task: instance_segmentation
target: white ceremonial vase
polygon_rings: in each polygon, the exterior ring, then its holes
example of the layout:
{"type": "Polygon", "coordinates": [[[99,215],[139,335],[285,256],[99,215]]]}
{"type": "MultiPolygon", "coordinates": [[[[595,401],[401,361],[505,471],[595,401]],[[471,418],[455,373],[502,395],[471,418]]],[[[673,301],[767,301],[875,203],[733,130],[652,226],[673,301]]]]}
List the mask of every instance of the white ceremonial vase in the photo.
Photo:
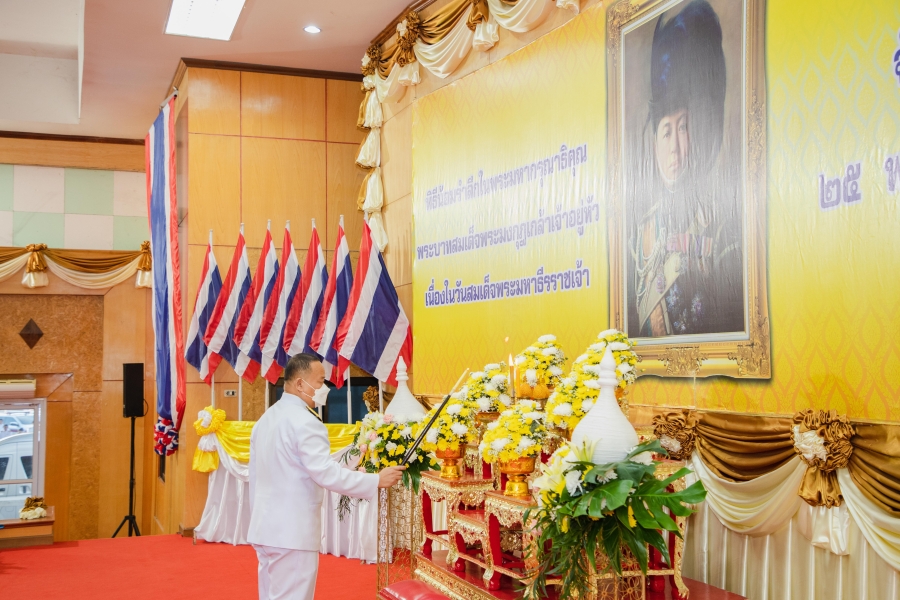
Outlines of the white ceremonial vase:
{"type": "Polygon", "coordinates": [[[425,408],[418,402],[409,389],[406,382],[408,381],[407,367],[402,357],[399,357],[397,365],[397,377],[398,385],[394,396],[391,401],[385,409],[385,415],[390,415],[396,417],[402,417],[406,419],[421,419],[426,413],[425,408]]]}
{"type": "Polygon", "coordinates": [[[626,457],[629,451],[639,443],[638,437],[634,428],[622,412],[615,397],[615,390],[618,384],[615,372],[616,364],[611,350],[607,348],[600,364],[600,374],[598,378],[600,391],[598,399],[572,432],[570,445],[575,448],[580,447],[586,442],[590,445],[596,441],[592,461],[595,465],[621,461],[626,457]]]}

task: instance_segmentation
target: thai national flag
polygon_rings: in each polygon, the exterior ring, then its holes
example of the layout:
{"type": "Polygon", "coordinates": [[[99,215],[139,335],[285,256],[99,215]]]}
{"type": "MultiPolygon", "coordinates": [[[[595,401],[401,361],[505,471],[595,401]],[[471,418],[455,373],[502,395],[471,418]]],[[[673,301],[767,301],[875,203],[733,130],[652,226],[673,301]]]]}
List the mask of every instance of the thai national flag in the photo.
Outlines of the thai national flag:
{"type": "Polygon", "coordinates": [[[153,262],[153,295],[152,316],[155,338],[156,404],[158,420],[154,436],[156,452],[161,455],[174,453],[178,445],[178,433],[185,406],[186,397],[178,237],[178,217],[176,191],[175,134],[175,100],[173,96],[164,105],[145,138],[146,175],[149,221],[151,236],[151,254],[153,262]]]}
{"type": "MultiPolygon", "coordinates": [[[[268,227],[251,287],[236,324],[234,332],[234,342],[238,345],[241,355],[236,368],[238,375],[253,383],[259,373],[263,359],[260,343],[260,333],[266,307],[270,301],[279,271],[279,267],[276,251],[268,227]]],[[[267,371],[272,361],[270,357],[265,366],[267,371]]]]}
{"type": "Polygon", "coordinates": [[[203,265],[201,275],[201,281],[195,303],[187,340],[188,345],[185,358],[198,372],[200,378],[208,384],[210,384],[213,373],[209,368],[209,352],[203,337],[209,322],[222,287],[222,281],[218,268],[210,239],[203,265]]]}
{"type": "Polygon", "coordinates": [[[209,366],[211,373],[215,371],[222,357],[236,370],[241,353],[233,340],[235,325],[251,286],[251,279],[244,237],[241,231],[236,245],[231,264],[205,333],[204,338],[210,351],[209,366]]]}
{"type": "Polygon", "coordinates": [[[381,254],[373,244],[369,225],[365,222],[362,238],[358,268],[351,292],[347,311],[338,329],[335,343],[339,356],[339,371],[343,372],[351,362],[381,380],[396,386],[396,365],[398,357],[402,356],[407,365],[412,365],[412,339],[410,326],[389,276],[381,254]]]}
{"type": "Polygon", "coordinates": [[[266,307],[260,334],[260,343],[264,360],[268,359],[273,363],[263,369],[263,375],[271,384],[276,384],[287,362],[288,356],[282,345],[287,315],[299,287],[301,272],[290,233],[289,221],[285,229],[281,265],[270,300],[266,307]]]}
{"type": "Polygon", "coordinates": [[[283,341],[283,346],[289,357],[302,352],[310,353],[314,352],[310,346],[310,340],[315,326],[318,322],[324,298],[324,292],[328,279],[323,253],[314,221],[312,235],[300,282],[300,288],[291,305],[287,320],[283,341]]]}
{"type": "Polygon", "coordinates": [[[348,374],[347,370],[342,371],[338,370],[338,353],[334,346],[334,341],[337,330],[346,312],[353,281],[352,269],[349,251],[343,227],[343,216],[341,216],[331,270],[331,275],[326,286],[321,314],[310,341],[311,348],[322,357],[327,379],[340,388],[348,374]]]}

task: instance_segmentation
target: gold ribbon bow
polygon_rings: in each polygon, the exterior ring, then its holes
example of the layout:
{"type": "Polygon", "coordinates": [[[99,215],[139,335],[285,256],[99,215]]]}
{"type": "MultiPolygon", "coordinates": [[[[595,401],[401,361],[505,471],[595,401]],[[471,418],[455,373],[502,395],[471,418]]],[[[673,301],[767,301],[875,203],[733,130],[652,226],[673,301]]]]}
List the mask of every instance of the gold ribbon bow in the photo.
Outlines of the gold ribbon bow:
{"type": "Polygon", "coordinates": [[[144,241],[141,243],[140,256],[140,260],[138,264],[138,270],[143,271],[152,271],[152,258],[149,241],[144,241]]]}
{"type": "Polygon", "coordinates": [[[855,430],[846,415],[839,415],[834,411],[807,409],[794,414],[792,427],[795,452],[807,463],[808,469],[801,483],[798,493],[806,502],[814,506],[834,507],[842,505],[843,499],[835,471],[847,466],[853,449],[849,439],[855,434],[855,430]]]}
{"type": "Polygon", "coordinates": [[[25,500],[25,503],[22,510],[25,510],[37,508],[42,508],[46,509],[47,507],[43,500],[43,497],[30,497],[25,500]]]}
{"type": "Polygon", "coordinates": [[[418,13],[414,11],[410,11],[405,18],[406,24],[406,32],[402,35],[398,35],[399,50],[396,61],[401,67],[416,61],[413,47],[419,36],[419,32],[421,27],[421,20],[418,13]]]}
{"type": "Polygon", "coordinates": [[[47,271],[47,265],[45,261],[43,253],[47,248],[46,244],[41,243],[39,244],[30,244],[26,246],[26,250],[29,254],[28,260],[26,266],[26,271],[27,273],[47,271]]]}
{"type": "Polygon", "coordinates": [[[694,412],[689,410],[683,410],[679,412],[673,412],[653,417],[654,434],[660,441],[661,445],[668,451],[670,457],[677,460],[689,460],[694,450],[696,443],[696,433],[695,429],[699,421],[694,412]]]}

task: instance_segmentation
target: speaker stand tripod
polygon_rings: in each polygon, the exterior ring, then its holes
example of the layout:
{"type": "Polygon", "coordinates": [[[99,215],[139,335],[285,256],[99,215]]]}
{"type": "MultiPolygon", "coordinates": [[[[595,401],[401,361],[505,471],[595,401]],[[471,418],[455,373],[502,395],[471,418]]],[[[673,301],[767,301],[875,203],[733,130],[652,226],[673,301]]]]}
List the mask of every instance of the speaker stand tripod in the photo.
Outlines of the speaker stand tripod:
{"type": "Polygon", "coordinates": [[[134,535],[141,536],[134,512],[135,473],[135,417],[131,416],[130,467],[129,500],[128,514],[122,520],[112,537],[114,539],[126,523],[128,524],[128,537],[134,535]]]}

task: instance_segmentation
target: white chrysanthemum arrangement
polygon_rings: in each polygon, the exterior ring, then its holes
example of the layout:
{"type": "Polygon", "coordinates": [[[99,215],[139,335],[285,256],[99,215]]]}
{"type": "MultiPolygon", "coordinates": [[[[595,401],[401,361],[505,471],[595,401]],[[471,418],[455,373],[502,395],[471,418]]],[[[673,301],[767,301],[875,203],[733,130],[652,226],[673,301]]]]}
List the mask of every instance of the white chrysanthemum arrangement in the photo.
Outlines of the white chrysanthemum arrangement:
{"type": "Polygon", "coordinates": [[[478,412],[500,412],[511,406],[512,402],[509,392],[509,380],[506,364],[502,362],[485,365],[482,371],[473,372],[463,388],[454,397],[467,400],[476,406],[478,412]]]}

